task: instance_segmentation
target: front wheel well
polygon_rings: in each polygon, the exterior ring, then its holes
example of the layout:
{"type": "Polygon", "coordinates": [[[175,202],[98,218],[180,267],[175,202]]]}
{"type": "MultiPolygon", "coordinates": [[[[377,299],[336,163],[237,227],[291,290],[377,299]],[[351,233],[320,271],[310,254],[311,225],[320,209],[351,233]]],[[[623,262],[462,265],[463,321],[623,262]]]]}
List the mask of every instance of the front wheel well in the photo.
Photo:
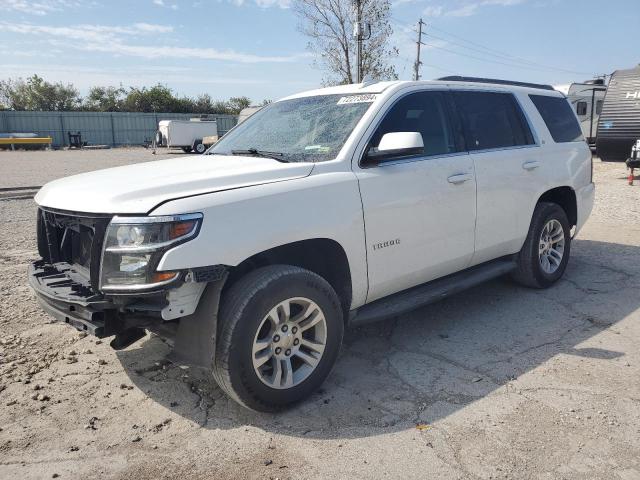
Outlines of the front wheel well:
{"type": "Polygon", "coordinates": [[[336,241],[325,238],[318,238],[295,242],[272,248],[254,255],[248,258],[229,270],[229,276],[225,284],[222,294],[241,278],[251,271],[264,266],[281,264],[295,266],[309,270],[324,278],[333,288],[340,299],[345,317],[351,307],[352,293],[352,287],[350,270],[347,256],[342,246],[336,241]]]}
{"type": "Polygon", "coordinates": [[[551,189],[544,193],[539,199],[537,203],[546,202],[554,203],[560,206],[565,212],[571,226],[577,225],[577,203],[575,191],[570,187],[564,186],[551,189]]]}

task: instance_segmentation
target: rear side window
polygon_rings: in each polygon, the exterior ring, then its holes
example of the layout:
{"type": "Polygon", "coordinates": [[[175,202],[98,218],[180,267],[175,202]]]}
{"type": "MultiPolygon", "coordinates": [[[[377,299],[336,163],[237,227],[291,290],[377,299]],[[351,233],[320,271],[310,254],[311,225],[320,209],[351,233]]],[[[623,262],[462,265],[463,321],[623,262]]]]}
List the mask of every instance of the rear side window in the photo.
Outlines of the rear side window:
{"type": "Polygon", "coordinates": [[[579,141],[583,140],[582,132],[570,105],[564,97],[556,97],[540,95],[529,95],[540,114],[549,130],[553,139],[557,143],[561,143],[579,141]]]}
{"type": "Polygon", "coordinates": [[[534,143],[533,136],[519,105],[510,93],[463,91],[454,93],[455,101],[462,118],[465,131],[466,141],[468,150],[480,150],[529,145],[534,143]]]}

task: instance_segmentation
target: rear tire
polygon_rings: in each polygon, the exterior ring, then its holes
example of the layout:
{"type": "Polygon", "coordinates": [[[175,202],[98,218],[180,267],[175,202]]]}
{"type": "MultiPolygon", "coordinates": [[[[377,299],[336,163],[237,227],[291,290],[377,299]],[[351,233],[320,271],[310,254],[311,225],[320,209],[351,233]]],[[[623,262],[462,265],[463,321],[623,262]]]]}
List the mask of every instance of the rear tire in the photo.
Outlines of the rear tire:
{"type": "Polygon", "coordinates": [[[220,307],[218,339],[213,367],[213,376],[221,388],[233,399],[245,407],[259,411],[278,411],[310,396],[323,382],[335,364],[342,341],[344,326],[342,310],[338,296],[328,282],[313,272],[295,266],[275,265],[253,270],[231,287],[223,296],[220,307]]]}
{"type": "Polygon", "coordinates": [[[193,147],[193,151],[198,154],[203,154],[207,149],[207,148],[202,142],[202,140],[196,140],[194,143],[193,147]]]}
{"type": "Polygon", "coordinates": [[[185,153],[190,153],[192,150],[192,148],[190,147],[181,147],[182,151],[185,153]]]}
{"type": "Polygon", "coordinates": [[[569,221],[565,212],[558,204],[546,202],[540,202],[535,208],[527,237],[523,246],[517,257],[517,268],[512,274],[513,279],[522,285],[534,288],[546,288],[552,285],[562,277],[566,268],[570,255],[571,238],[569,221]]]}

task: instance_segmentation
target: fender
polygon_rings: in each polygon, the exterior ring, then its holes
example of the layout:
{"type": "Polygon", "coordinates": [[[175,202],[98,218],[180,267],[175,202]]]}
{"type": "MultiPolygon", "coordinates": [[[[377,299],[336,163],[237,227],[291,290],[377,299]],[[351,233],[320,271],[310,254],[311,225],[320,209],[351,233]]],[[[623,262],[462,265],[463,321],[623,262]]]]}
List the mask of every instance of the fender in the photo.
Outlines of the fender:
{"type": "Polygon", "coordinates": [[[352,283],[352,309],[365,303],[367,288],[365,238],[362,206],[356,176],[350,171],[335,171],[336,164],[333,169],[303,178],[174,200],[161,205],[152,211],[151,215],[165,215],[180,212],[200,212],[204,215],[202,227],[197,238],[168,251],[159,263],[158,270],[170,270],[187,269],[210,265],[236,266],[246,259],[264,251],[294,242],[312,239],[325,238],[333,240],[342,246],[348,259],[352,283]]]}

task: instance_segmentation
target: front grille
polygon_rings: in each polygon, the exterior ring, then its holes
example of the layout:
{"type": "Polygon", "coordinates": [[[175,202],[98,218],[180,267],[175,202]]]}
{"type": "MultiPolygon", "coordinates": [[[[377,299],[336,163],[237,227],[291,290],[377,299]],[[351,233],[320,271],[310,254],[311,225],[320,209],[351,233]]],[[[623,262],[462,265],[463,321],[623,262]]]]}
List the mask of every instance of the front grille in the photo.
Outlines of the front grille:
{"type": "Polygon", "coordinates": [[[76,272],[86,277],[94,291],[98,291],[100,260],[105,233],[111,217],[107,215],[90,214],[62,211],[38,208],[37,229],[38,250],[45,263],[52,265],[63,263],[73,266],[76,272]]]}

